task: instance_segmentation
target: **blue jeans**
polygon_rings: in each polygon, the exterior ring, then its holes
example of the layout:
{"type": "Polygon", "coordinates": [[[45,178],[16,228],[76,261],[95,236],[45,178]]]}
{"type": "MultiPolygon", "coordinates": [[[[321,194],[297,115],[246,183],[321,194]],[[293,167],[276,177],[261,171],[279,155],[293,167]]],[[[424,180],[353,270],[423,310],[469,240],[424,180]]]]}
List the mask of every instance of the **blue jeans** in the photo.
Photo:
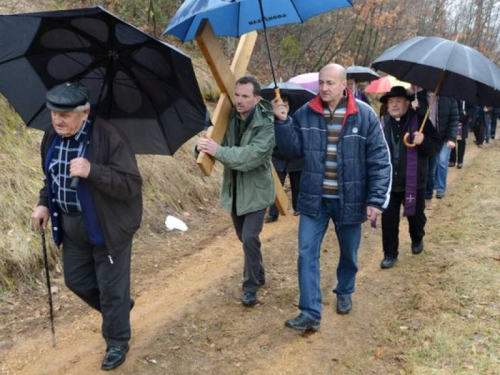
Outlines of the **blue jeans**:
{"type": "Polygon", "coordinates": [[[348,296],[354,292],[355,286],[355,277],[358,269],[357,262],[357,252],[360,244],[361,224],[343,225],[338,224],[340,213],[340,201],[336,199],[322,199],[319,217],[309,216],[301,213],[299,228],[299,245],[298,272],[300,295],[299,308],[303,314],[309,318],[317,320],[321,320],[322,301],[320,279],[320,259],[321,245],[330,220],[334,223],[340,250],[340,257],[337,269],[337,276],[338,284],[334,291],[337,295],[348,296]]]}
{"type": "Polygon", "coordinates": [[[447,177],[449,160],[451,151],[446,145],[445,141],[438,155],[436,175],[435,186],[436,192],[440,194],[444,194],[446,189],[447,177]]]}
{"type": "Polygon", "coordinates": [[[436,174],[438,162],[439,153],[438,152],[437,154],[430,156],[428,160],[428,173],[427,177],[426,186],[425,199],[432,199],[435,185],[436,174]]]}
{"type": "Polygon", "coordinates": [[[491,134],[492,124],[493,119],[491,114],[485,114],[485,119],[486,129],[485,140],[488,144],[491,138],[491,134]]]}

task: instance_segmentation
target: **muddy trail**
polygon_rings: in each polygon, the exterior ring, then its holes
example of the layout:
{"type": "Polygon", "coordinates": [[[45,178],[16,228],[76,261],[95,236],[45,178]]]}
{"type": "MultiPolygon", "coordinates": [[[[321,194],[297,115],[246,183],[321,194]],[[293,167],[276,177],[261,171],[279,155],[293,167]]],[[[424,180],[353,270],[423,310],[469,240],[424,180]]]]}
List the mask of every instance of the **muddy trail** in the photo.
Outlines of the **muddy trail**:
{"type": "MultiPolygon", "coordinates": [[[[265,225],[261,238],[268,282],[258,294],[259,304],[253,308],[244,308],[240,303],[241,293],[242,249],[232,228],[228,214],[216,209],[185,218],[190,228],[186,233],[165,232],[161,241],[149,241],[143,236],[135,244],[132,268],[132,294],[137,302],[131,316],[133,335],[126,363],[112,373],[127,375],[152,374],[194,375],[219,374],[405,374],[405,352],[390,335],[396,320],[402,319],[400,305],[414,302],[419,283],[426,284],[438,278],[443,264],[433,243],[437,238],[433,231],[435,224],[455,209],[448,201],[463,188],[459,183],[468,175],[473,176],[482,167],[478,157],[485,154],[499,159],[500,149],[494,144],[480,151],[470,140],[464,169],[450,168],[448,193],[444,199],[434,202],[433,210],[427,210],[428,220],[425,252],[419,256],[411,255],[406,220],[402,220],[400,235],[400,261],[392,270],[381,270],[379,264],[382,257],[380,228],[375,229],[363,224],[361,247],[359,251],[359,269],[352,311],[347,317],[335,314],[335,297],[332,291],[336,283],[335,269],[338,258],[338,246],[331,225],[325,238],[321,256],[323,300],[323,318],[320,332],[303,335],[284,327],[285,320],[296,315],[298,296],[296,265],[298,218],[289,213],[274,223],[265,225]]],[[[54,284],[60,289],[55,295],[57,348],[52,347],[43,286],[1,302],[0,327],[0,374],[46,375],[92,374],[101,373],[100,364],[105,348],[100,332],[100,317],[70,293],[65,287],[59,270],[54,276],[54,284]]]]}

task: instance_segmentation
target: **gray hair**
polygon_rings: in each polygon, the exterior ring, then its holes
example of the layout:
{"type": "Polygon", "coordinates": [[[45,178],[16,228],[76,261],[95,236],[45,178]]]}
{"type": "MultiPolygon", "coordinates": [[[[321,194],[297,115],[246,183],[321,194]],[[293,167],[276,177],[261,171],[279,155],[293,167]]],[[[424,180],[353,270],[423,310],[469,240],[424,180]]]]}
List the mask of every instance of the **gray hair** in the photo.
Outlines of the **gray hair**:
{"type": "Polygon", "coordinates": [[[75,112],[79,112],[80,113],[90,109],[90,104],[88,101],[86,104],[82,105],[79,106],[72,110],[75,112]]]}

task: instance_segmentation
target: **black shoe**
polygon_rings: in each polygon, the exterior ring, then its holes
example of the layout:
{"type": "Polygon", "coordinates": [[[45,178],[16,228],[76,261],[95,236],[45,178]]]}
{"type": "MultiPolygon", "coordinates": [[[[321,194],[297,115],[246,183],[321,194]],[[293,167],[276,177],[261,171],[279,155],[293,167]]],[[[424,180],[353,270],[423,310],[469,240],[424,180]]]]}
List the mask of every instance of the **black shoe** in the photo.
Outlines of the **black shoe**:
{"type": "Polygon", "coordinates": [[[449,162],[448,166],[450,167],[454,167],[455,165],[455,163],[453,162],[449,162]]]}
{"type": "Polygon", "coordinates": [[[445,193],[444,192],[440,193],[441,192],[436,192],[436,198],[438,199],[442,199],[445,195],[445,193]]]}
{"type": "Polygon", "coordinates": [[[258,282],[259,284],[259,286],[263,286],[266,285],[266,280],[262,280],[258,282]]]}
{"type": "Polygon", "coordinates": [[[101,369],[107,371],[112,370],[116,368],[125,362],[127,351],[128,353],[128,345],[126,346],[110,346],[107,350],[102,363],[101,369]]]}
{"type": "Polygon", "coordinates": [[[253,306],[257,304],[257,299],[256,292],[244,292],[244,294],[241,301],[244,306],[253,306]]]}
{"type": "Polygon", "coordinates": [[[424,249],[424,243],[423,240],[419,241],[421,242],[416,244],[412,243],[411,248],[412,253],[416,255],[422,253],[422,252],[424,249]]]}
{"type": "Polygon", "coordinates": [[[264,218],[265,223],[275,222],[279,219],[278,218],[277,216],[273,216],[268,214],[267,216],[266,214],[265,220],[264,218]]]}
{"type": "Polygon", "coordinates": [[[351,311],[352,307],[352,301],[351,296],[338,296],[337,299],[337,313],[340,314],[347,314],[351,311]]]}
{"type": "Polygon", "coordinates": [[[458,163],[457,166],[458,169],[462,169],[463,167],[463,163],[458,163]]]}
{"type": "Polygon", "coordinates": [[[316,331],[319,329],[320,325],[320,321],[311,319],[307,317],[301,313],[300,315],[293,319],[288,320],[285,322],[285,326],[291,328],[304,332],[311,331],[316,331]]]}
{"type": "Polygon", "coordinates": [[[392,268],[396,263],[397,262],[397,258],[394,258],[386,256],[382,261],[380,265],[381,268],[384,269],[392,268]]]}

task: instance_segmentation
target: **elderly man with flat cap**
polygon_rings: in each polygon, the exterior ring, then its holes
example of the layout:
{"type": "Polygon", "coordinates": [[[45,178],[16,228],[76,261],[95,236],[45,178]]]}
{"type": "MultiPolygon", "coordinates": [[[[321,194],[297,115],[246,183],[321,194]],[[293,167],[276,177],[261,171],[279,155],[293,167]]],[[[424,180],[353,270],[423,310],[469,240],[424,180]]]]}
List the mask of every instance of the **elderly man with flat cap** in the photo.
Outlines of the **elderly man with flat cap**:
{"type": "Polygon", "coordinates": [[[108,346],[101,368],[109,371],[122,364],[125,360],[131,333],[129,317],[133,302],[130,297],[130,272],[132,239],[141,222],[142,212],[142,181],[134,154],[128,140],[117,127],[95,116],[90,115],[89,90],[81,83],[65,83],[50,90],[46,96],[47,106],[51,111],[52,127],[45,132],[41,147],[42,164],[45,180],[39,195],[39,202],[32,215],[35,229],[46,228],[50,216],[54,240],[58,248],[62,243],[65,284],[81,299],[103,315],[102,334],[108,346]],[[71,183],[77,176],[79,180],[77,185],[71,183]]]}
{"type": "Polygon", "coordinates": [[[409,106],[411,98],[403,86],[395,86],[385,95],[381,97],[380,101],[387,106],[388,112],[383,119],[384,134],[389,147],[393,171],[391,195],[389,205],[382,215],[382,225],[384,258],[381,263],[381,268],[385,269],[393,267],[397,261],[399,252],[399,238],[400,206],[404,205],[404,216],[408,218],[410,236],[412,241],[411,250],[414,255],[420,254],[424,248],[423,238],[425,234],[424,228],[426,223],[425,208],[425,192],[429,157],[439,152],[441,145],[439,135],[428,118],[422,132],[418,131],[424,119],[409,106]],[[406,133],[410,134],[409,141],[416,146],[407,148],[404,143],[404,137],[406,133]]]}

